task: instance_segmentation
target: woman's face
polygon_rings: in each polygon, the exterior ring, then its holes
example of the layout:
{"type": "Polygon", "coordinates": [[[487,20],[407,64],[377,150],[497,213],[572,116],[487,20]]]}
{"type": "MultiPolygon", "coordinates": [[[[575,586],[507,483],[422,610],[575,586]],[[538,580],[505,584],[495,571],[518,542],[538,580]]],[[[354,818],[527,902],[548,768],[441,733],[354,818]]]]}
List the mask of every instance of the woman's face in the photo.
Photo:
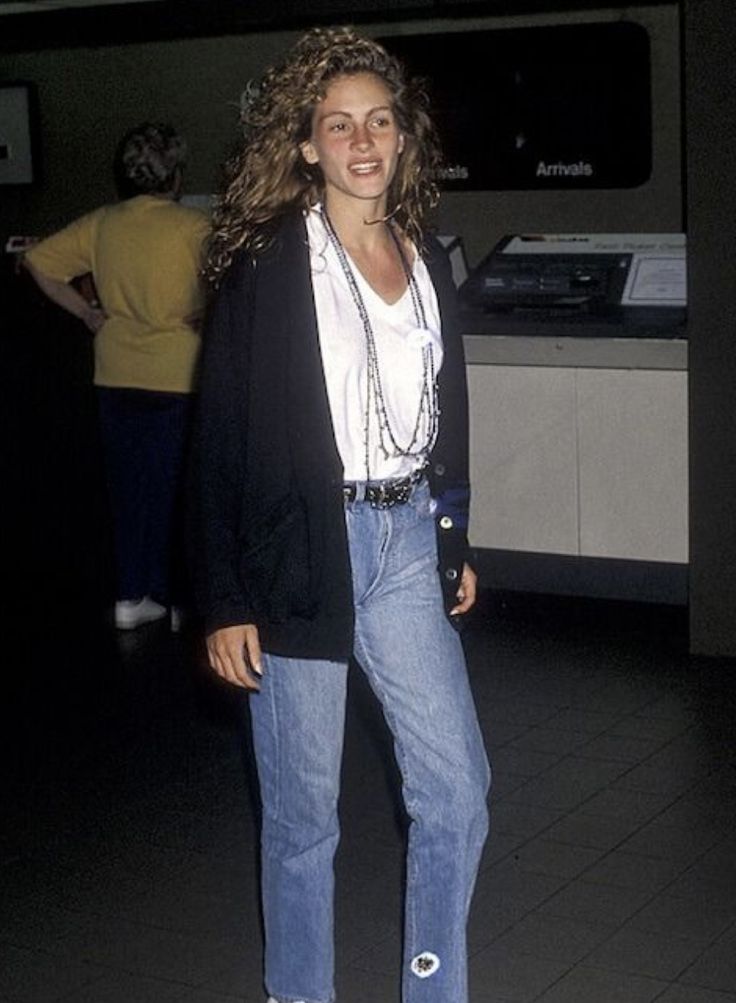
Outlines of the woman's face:
{"type": "Polygon", "coordinates": [[[372,73],[362,72],[354,75],[336,77],[328,86],[324,99],[319,102],[313,114],[311,138],[300,146],[303,155],[308,164],[319,164],[325,180],[325,201],[344,200],[369,200],[385,204],[387,191],[395,173],[398,160],[404,146],[404,138],[398,129],[391,93],[381,78],[372,73]]]}

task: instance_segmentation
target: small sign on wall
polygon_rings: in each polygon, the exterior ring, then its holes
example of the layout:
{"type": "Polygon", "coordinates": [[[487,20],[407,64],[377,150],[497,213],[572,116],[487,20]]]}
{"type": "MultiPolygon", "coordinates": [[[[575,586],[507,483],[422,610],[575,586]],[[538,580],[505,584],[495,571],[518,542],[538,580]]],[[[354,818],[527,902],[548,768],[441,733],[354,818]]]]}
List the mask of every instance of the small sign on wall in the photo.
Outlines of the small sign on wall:
{"type": "Polygon", "coordinates": [[[9,185],[19,185],[32,184],[34,180],[33,133],[33,114],[35,107],[35,95],[30,84],[13,83],[0,85],[0,184],[9,185]]]}

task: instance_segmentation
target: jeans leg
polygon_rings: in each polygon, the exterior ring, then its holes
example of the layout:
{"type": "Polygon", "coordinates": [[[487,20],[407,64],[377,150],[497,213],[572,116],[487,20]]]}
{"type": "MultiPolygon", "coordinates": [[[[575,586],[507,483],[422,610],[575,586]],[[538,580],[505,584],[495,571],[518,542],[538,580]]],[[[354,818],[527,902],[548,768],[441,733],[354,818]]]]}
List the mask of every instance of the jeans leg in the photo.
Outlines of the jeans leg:
{"type": "Polygon", "coordinates": [[[249,697],[263,811],[261,842],[262,870],[262,896],[265,930],[265,981],[268,992],[277,999],[303,1000],[307,1003],[331,1003],[334,999],[334,878],[333,861],[339,838],[337,807],[344,732],[347,666],[341,663],[287,658],[265,654],[261,692],[249,697]]]}
{"type": "Polygon", "coordinates": [[[402,774],[405,805],[410,818],[405,916],[404,962],[402,980],[404,1003],[467,1003],[466,925],[471,896],[488,825],[487,798],[490,773],[468,680],[460,639],[445,618],[438,575],[434,522],[427,493],[421,488],[412,504],[380,512],[362,504],[348,509],[348,527],[356,595],[356,655],[382,705],[394,738],[396,757],[402,774]]]}

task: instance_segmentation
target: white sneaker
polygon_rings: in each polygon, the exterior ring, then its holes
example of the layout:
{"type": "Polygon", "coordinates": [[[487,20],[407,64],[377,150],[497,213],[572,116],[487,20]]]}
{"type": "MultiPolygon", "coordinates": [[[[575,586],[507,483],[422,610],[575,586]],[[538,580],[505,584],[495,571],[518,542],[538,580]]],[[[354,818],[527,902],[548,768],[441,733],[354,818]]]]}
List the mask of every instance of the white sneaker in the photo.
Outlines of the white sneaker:
{"type": "Polygon", "coordinates": [[[144,597],[139,600],[125,600],[116,602],[114,613],[115,626],[122,630],[132,630],[145,623],[151,622],[165,617],[167,613],[166,608],[148,597],[144,597]]]}

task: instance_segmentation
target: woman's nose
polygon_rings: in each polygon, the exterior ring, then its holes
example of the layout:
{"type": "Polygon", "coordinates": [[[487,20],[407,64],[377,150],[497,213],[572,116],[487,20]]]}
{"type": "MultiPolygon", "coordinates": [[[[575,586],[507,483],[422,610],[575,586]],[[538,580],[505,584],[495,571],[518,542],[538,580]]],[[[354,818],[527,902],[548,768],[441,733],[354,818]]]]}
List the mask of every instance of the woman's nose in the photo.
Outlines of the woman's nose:
{"type": "Polygon", "coordinates": [[[372,145],[373,140],[369,129],[365,126],[356,125],[353,134],[353,145],[356,147],[367,147],[372,145]]]}

